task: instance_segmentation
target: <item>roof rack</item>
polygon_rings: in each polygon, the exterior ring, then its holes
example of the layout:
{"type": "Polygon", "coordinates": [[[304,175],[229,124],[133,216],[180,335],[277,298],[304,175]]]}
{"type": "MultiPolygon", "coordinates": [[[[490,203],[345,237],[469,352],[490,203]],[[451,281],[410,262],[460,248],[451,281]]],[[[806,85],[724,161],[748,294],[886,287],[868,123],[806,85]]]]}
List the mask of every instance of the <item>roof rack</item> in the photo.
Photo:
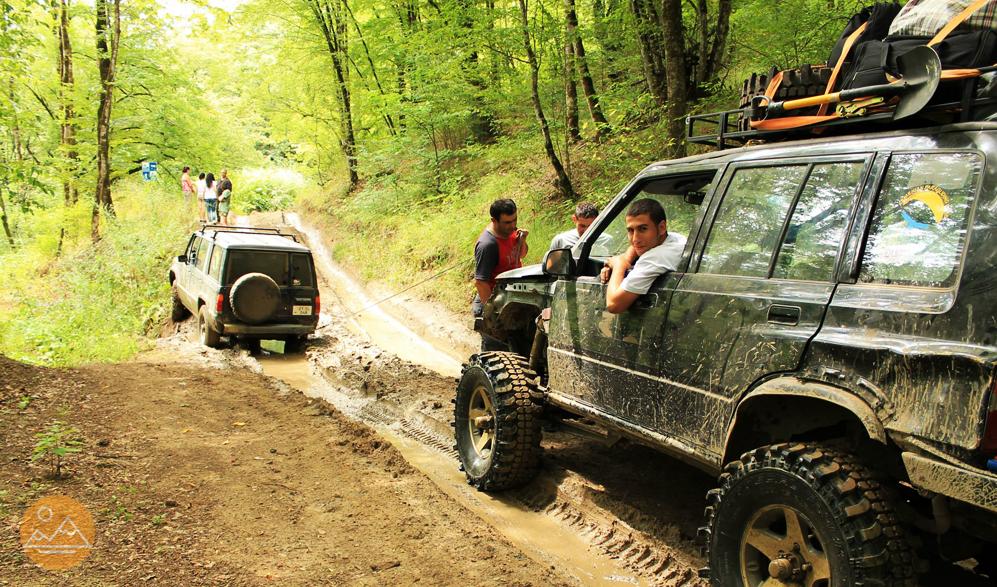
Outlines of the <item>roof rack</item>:
{"type": "Polygon", "coordinates": [[[291,239],[295,242],[300,242],[296,234],[281,232],[280,228],[272,227],[252,227],[225,225],[214,224],[202,222],[201,232],[213,232],[215,237],[219,233],[232,233],[255,234],[270,234],[291,239]]]}
{"type": "Polygon", "coordinates": [[[980,106],[997,105],[997,96],[977,97],[978,76],[962,81],[961,100],[928,105],[915,116],[901,121],[894,121],[892,111],[883,111],[856,117],[844,117],[825,122],[787,130],[744,130],[745,123],[751,117],[752,107],[688,116],[686,120],[686,139],[691,143],[706,145],[724,149],[744,146],[750,142],[774,142],[813,137],[818,136],[814,129],[822,129],[819,136],[897,129],[920,128],[955,122],[965,122],[985,119],[979,111],[980,106]],[[874,124],[874,130],[857,125],[869,125],[874,124]]]}

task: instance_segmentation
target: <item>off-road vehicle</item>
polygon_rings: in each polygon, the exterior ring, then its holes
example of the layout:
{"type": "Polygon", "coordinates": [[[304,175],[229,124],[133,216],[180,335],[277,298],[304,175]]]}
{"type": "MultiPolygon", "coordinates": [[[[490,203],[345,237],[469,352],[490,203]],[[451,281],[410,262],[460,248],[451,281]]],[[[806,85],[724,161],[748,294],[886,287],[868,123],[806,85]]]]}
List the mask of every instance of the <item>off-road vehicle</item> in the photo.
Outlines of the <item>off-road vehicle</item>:
{"type": "Polygon", "coordinates": [[[997,476],[987,468],[997,449],[997,122],[966,123],[782,142],[731,149],[650,165],[638,174],[606,208],[573,249],[549,251],[541,264],[502,274],[476,328],[508,344],[509,351],[474,354],[459,381],[455,401],[455,430],[460,461],[470,483],[485,491],[525,484],[535,473],[540,457],[541,417],[568,427],[592,427],[656,448],[718,476],[717,488],[709,491],[701,536],[710,566],[703,572],[717,585],[914,585],[917,568],[935,556],[992,563],[997,535],[997,476]],[[606,288],[597,276],[605,261],[628,247],[624,212],[638,198],[656,198],[667,212],[667,228],[688,238],[679,269],[665,274],[625,313],[606,312],[606,288]]]}
{"type": "Polygon", "coordinates": [[[169,276],[172,292],[172,320],[179,321],[190,315],[196,316],[199,340],[208,347],[218,346],[221,336],[236,336],[253,344],[262,339],[281,339],[293,347],[300,345],[317,327],[320,310],[320,299],[312,254],[294,235],[281,233],[279,229],[207,225],[191,235],[185,253],[177,257],[170,267],[169,276]]]}

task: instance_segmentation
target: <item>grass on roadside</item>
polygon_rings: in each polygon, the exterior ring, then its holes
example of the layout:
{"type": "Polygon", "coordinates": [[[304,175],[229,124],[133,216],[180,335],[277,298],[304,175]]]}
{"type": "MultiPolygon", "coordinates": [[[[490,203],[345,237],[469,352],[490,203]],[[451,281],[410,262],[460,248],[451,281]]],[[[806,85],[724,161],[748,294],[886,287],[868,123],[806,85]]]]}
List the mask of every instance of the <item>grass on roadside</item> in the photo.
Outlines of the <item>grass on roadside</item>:
{"type": "Polygon", "coordinates": [[[180,194],[156,184],[141,184],[128,181],[117,185],[114,193],[117,218],[102,218],[102,240],[91,246],[88,236],[90,203],[82,202],[67,211],[60,207],[35,211],[34,232],[20,248],[0,255],[0,352],[18,361],[59,366],[95,362],[114,362],[129,358],[148,341],[142,336],[154,330],[166,317],[169,301],[167,271],[171,258],[182,250],[197,214],[181,205],[180,194]],[[60,225],[69,228],[60,256],[56,256],[60,225]]]}

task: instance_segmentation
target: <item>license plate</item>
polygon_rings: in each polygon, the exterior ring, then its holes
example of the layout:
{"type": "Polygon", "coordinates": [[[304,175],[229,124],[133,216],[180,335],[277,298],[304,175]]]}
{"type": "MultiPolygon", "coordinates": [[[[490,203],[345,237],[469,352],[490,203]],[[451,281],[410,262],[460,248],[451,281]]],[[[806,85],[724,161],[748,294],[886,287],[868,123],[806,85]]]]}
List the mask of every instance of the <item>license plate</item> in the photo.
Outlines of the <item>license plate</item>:
{"type": "Polygon", "coordinates": [[[308,305],[294,305],[292,311],[292,315],[312,315],[312,306],[308,305]]]}

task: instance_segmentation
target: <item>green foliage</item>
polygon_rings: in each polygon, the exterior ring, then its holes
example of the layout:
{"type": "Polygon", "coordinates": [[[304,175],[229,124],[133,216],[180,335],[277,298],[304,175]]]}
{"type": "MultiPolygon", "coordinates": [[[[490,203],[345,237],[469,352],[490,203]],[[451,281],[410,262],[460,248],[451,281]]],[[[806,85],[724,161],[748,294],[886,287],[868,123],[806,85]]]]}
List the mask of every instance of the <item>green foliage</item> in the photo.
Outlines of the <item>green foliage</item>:
{"type": "Polygon", "coordinates": [[[289,209],[292,205],[298,192],[307,184],[307,180],[299,173],[290,168],[257,168],[242,171],[238,176],[233,178],[233,183],[238,182],[233,197],[233,207],[239,214],[246,214],[256,211],[262,212],[284,210],[289,209]]]}
{"type": "Polygon", "coordinates": [[[150,521],[150,524],[155,527],[159,527],[165,525],[166,521],[166,514],[157,514],[153,515],[150,521]]]}
{"type": "Polygon", "coordinates": [[[19,399],[17,404],[18,410],[22,411],[26,410],[34,399],[31,395],[24,395],[19,399]]]}
{"type": "Polygon", "coordinates": [[[19,251],[0,255],[0,315],[0,352],[19,360],[52,365],[70,365],[90,362],[119,361],[129,358],[146,343],[143,335],[153,332],[168,312],[169,292],[166,272],[172,257],[181,251],[190,232],[195,212],[178,205],[180,196],[152,184],[142,185],[132,184],[119,190],[117,219],[108,219],[104,237],[98,245],[82,247],[89,241],[65,243],[62,257],[53,258],[60,223],[64,220],[61,209],[36,214],[38,227],[49,227],[48,231],[39,233],[19,251]]]}
{"type": "Polygon", "coordinates": [[[67,426],[59,420],[54,420],[47,429],[34,435],[38,440],[35,445],[31,457],[32,462],[48,458],[52,461],[55,478],[61,478],[62,460],[68,455],[78,453],[82,450],[83,443],[79,436],[79,431],[71,426],[67,426]]]}

